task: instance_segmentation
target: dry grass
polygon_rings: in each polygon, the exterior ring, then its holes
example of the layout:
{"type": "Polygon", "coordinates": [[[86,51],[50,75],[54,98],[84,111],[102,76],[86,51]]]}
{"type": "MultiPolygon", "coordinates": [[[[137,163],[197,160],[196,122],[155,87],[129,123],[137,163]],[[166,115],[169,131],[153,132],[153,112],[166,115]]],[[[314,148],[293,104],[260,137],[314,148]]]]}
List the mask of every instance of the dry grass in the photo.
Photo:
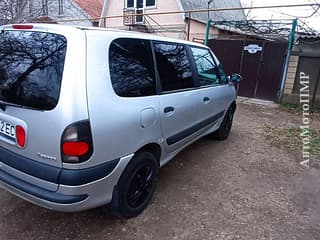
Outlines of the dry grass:
{"type": "MultiPolygon", "coordinates": [[[[267,138],[273,145],[281,147],[284,147],[291,151],[302,151],[303,144],[302,143],[302,139],[301,135],[302,131],[300,128],[275,128],[269,127],[265,129],[265,133],[267,138]]],[[[316,156],[320,159],[320,132],[311,129],[310,132],[310,153],[316,156]]]]}
{"type": "MultiPolygon", "coordinates": [[[[279,108],[289,112],[299,115],[303,114],[302,113],[302,111],[301,106],[295,104],[291,104],[283,103],[279,105],[281,107],[279,108]]],[[[315,108],[311,110],[311,118],[316,119],[320,119],[320,109],[319,107],[315,107],[315,108]]]]}

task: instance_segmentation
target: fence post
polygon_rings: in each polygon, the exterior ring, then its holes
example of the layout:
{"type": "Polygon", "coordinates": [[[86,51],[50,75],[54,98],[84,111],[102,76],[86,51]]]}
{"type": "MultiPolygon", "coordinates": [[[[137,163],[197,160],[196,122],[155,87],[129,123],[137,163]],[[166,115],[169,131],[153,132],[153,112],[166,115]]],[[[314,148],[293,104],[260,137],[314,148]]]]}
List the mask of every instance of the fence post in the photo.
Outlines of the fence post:
{"type": "Polygon", "coordinates": [[[209,41],[210,29],[212,21],[213,20],[208,20],[206,27],[206,32],[205,41],[205,45],[208,46],[209,41]]]}
{"type": "Polygon", "coordinates": [[[190,34],[191,20],[191,13],[189,10],[188,15],[188,19],[187,34],[187,39],[189,42],[190,38],[190,34]]]}
{"type": "Polygon", "coordinates": [[[295,35],[298,23],[298,19],[294,19],[292,25],[291,33],[290,33],[289,37],[287,54],[285,63],[283,75],[281,83],[280,91],[279,96],[279,100],[278,98],[279,103],[281,103],[284,92],[285,84],[287,76],[288,68],[290,60],[292,48],[294,43],[295,35]]]}

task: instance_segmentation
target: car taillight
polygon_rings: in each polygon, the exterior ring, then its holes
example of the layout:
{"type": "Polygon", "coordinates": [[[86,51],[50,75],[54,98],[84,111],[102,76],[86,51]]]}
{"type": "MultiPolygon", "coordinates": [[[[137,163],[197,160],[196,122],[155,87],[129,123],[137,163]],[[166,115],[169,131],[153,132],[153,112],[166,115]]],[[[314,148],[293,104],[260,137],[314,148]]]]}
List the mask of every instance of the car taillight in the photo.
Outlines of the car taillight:
{"type": "Polygon", "coordinates": [[[17,125],[16,128],[16,140],[19,147],[24,148],[26,143],[26,134],[25,129],[21,126],[17,125]]]}
{"type": "Polygon", "coordinates": [[[63,147],[62,145],[64,155],[71,156],[80,156],[84,155],[89,151],[89,147],[88,143],[84,142],[67,142],[63,143],[63,147]]]}
{"type": "Polygon", "coordinates": [[[64,131],[62,135],[61,142],[61,153],[62,161],[66,163],[80,163],[88,160],[91,156],[93,152],[93,148],[91,131],[90,124],[88,120],[83,120],[85,121],[80,121],[72,124],[67,127],[64,131]]]}

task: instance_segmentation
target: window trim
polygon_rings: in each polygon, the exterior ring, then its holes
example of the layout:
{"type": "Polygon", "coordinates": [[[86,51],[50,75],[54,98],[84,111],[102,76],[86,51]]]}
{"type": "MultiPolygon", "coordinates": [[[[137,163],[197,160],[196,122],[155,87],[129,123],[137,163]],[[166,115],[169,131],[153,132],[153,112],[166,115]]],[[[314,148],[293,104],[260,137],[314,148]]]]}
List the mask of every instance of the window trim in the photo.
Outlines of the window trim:
{"type": "Polygon", "coordinates": [[[153,60],[154,69],[156,84],[156,91],[157,95],[159,95],[163,92],[162,90],[162,86],[160,77],[157,65],[156,56],[154,46],[154,41],[152,40],[148,40],[150,41],[150,45],[152,50],[152,54],[153,60]]]}
{"type": "Polygon", "coordinates": [[[191,91],[198,90],[201,88],[199,87],[195,87],[191,88],[188,88],[175,90],[165,91],[160,92],[158,95],[164,95],[176,93],[191,91]]]}
{"type": "Polygon", "coordinates": [[[198,74],[196,65],[191,48],[191,47],[192,46],[184,44],[186,45],[185,46],[187,53],[189,59],[192,66],[191,67],[193,79],[194,86],[198,88],[202,87],[200,85],[200,80],[198,74]]]}

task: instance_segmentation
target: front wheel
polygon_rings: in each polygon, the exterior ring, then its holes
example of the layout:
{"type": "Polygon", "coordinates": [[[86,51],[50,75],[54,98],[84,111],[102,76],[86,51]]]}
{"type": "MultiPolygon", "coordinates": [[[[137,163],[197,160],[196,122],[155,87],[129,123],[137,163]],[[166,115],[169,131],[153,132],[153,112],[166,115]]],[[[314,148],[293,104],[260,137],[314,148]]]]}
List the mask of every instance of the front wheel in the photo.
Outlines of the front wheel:
{"type": "Polygon", "coordinates": [[[130,162],[122,174],[114,191],[113,198],[110,207],[111,212],[116,215],[122,217],[127,218],[131,218],[136,216],[140,214],[148,205],[152,198],[156,185],[159,169],[158,162],[154,155],[149,152],[141,152],[136,154],[130,162]]]}
{"type": "Polygon", "coordinates": [[[229,108],[225,115],[223,120],[218,130],[213,133],[213,137],[216,139],[221,141],[227,139],[230,133],[232,126],[234,113],[234,109],[232,108],[233,107],[229,108]]]}

